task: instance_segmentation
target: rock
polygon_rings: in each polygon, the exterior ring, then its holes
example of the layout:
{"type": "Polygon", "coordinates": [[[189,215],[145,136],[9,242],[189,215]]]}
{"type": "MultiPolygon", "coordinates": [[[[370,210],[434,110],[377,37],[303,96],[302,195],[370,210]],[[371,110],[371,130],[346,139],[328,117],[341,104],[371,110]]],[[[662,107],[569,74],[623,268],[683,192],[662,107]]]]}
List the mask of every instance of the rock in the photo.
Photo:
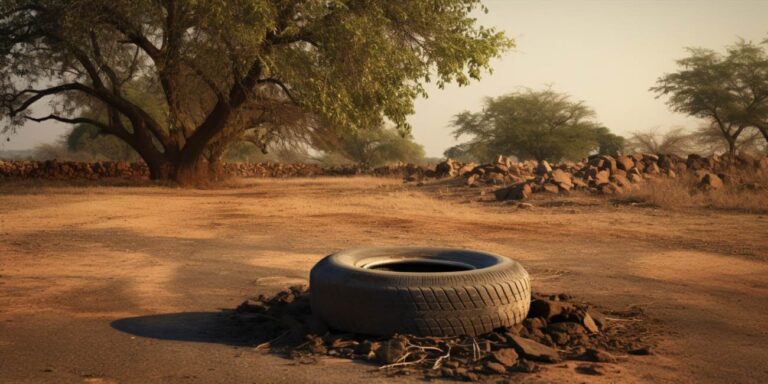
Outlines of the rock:
{"type": "Polygon", "coordinates": [[[715,174],[711,173],[706,173],[701,179],[699,186],[703,189],[708,190],[717,190],[723,188],[723,182],[720,177],[715,174]]]}
{"type": "Polygon", "coordinates": [[[600,185],[599,190],[600,194],[606,195],[610,195],[619,194],[623,193],[623,189],[617,185],[613,183],[608,183],[600,185]]]}
{"type": "Polygon", "coordinates": [[[542,369],[538,365],[530,361],[526,360],[520,360],[516,367],[515,368],[516,371],[527,373],[533,373],[538,372],[542,369]]]}
{"type": "Polygon", "coordinates": [[[558,322],[554,323],[551,323],[547,328],[548,333],[559,332],[571,335],[586,334],[585,328],[580,324],[573,322],[558,322]]]}
{"type": "Polygon", "coordinates": [[[579,359],[588,361],[606,363],[616,363],[617,359],[611,354],[605,351],[599,350],[600,349],[588,348],[579,358],[579,359]]]}
{"type": "Polygon", "coordinates": [[[477,174],[471,174],[466,180],[466,185],[472,187],[477,186],[477,182],[480,176],[477,174]]]}
{"type": "Polygon", "coordinates": [[[486,361],[484,365],[486,369],[489,373],[493,373],[502,374],[507,373],[507,367],[499,363],[498,363],[491,361],[486,361]]]}
{"type": "Polygon", "coordinates": [[[574,308],[571,304],[562,302],[539,299],[531,301],[530,309],[528,315],[529,318],[533,318],[540,317],[548,320],[555,316],[559,315],[574,308]]]}
{"type": "Polygon", "coordinates": [[[534,207],[533,204],[527,203],[518,203],[517,206],[517,208],[522,209],[531,209],[534,207]]]}
{"type": "Polygon", "coordinates": [[[643,347],[634,349],[628,351],[628,353],[633,355],[644,356],[651,355],[655,354],[654,349],[653,351],[652,347],[646,346],[647,347],[643,347]]]}
{"type": "Polygon", "coordinates": [[[631,184],[629,180],[626,176],[619,174],[614,174],[616,175],[612,175],[610,179],[619,186],[622,187],[627,187],[631,186],[631,184]]]}
{"type": "Polygon", "coordinates": [[[542,160],[538,165],[536,169],[536,174],[542,176],[540,175],[545,175],[550,173],[551,171],[552,173],[552,168],[549,163],[546,160],[542,160]]]}
{"type": "Polygon", "coordinates": [[[596,364],[583,364],[576,367],[575,371],[582,374],[593,375],[603,375],[606,373],[606,369],[596,364]]]}
{"type": "Polygon", "coordinates": [[[528,329],[540,329],[545,327],[546,325],[544,321],[543,321],[541,317],[536,317],[532,318],[528,318],[523,321],[523,326],[524,326],[528,329]]]}
{"type": "Polygon", "coordinates": [[[550,336],[554,344],[559,345],[565,345],[570,341],[570,337],[567,334],[558,332],[554,332],[550,334],[550,336]]]}
{"type": "Polygon", "coordinates": [[[571,174],[560,169],[557,169],[553,171],[551,177],[554,182],[558,184],[572,184],[572,176],[571,174]]]}
{"type": "Polygon", "coordinates": [[[397,337],[382,343],[379,348],[374,352],[379,361],[385,364],[391,364],[396,362],[405,355],[408,341],[405,337],[397,337]]]}
{"type": "Polygon", "coordinates": [[[578,178],[574,178],[572,181],[573,184],[575,188],[581,189],[585,189],[588,188],[588,184],[583,180],[578,178]]]}
{"type": "Polygon", "coordinates": [[[560,355],[556,350],[552,348],[529,339],[518,336],[510,335],[509,340],[518,354],[518,355],[531,360],[552,363],[560,361],[560,355]]]}
{"type": "Polygon", "coordinates": [[[456,169],[456,165],[454,160],[450,158],[441,162],[436,165],[435,171],[438,177],[455,176],[457,172],[456,169]]]}
{"type": "Polygon", "coordinates": [[[498,350],[491,353],[492,359],[506,367],[513,367],[517,363],[518,359],[518,355],[514,348],[503,348],[498,350]]]}
{"type": "Polygon", "coordinates": [[[545,183],[542,187],[544,192],[546,192],[554,194],[558,194],[560,191],[559,187],[557,185],[550,183],[545,183]]]}
{"type": "Polygon", "coordinates": [[[590,316],[598,327],[601,328],[605,327],[606,325],[605,315],[599,311],[593,308],[590,308],[586,309],[585,314],[589,314],[590,316]]]}
{"type": "Polygon", "coordinates": [[[589,332],[594,333],[599,333],[600,331],[599,327],[598,326],[588,311],[583,315],[582,324],[589,332]]]}
{"type": "Polygon", "coordinates": [[[643,179],[640,172],[637,168],[634,168],[628,172],[627,175],[627,179],[633,183],[637,183],[642,182],[643,179]]]}
{"type": "Polygon", "coordinates": [[[599,186],[604,184],[608,184],[610,181],[610,172],[606,170],[602,170],[602,171],[597,172],[594,179],[595,183],[595,185],[599,186]]]}
{"type": "Polygon", "coordinates": [[[616,158],[616,165],[618,169],[622,170],[627,171],[631,170],[634,166],[634,162],[633,159],[627,156],[620,156],[616,158]]]}
{"type": "Polygon", "coordinates": [[[474,163],[469,163],[460,167],[457,171],[457,176],[461,176],[470,172],[478,165],[474,163]]]}
{"type": "Polygon", "coordinates": [[[498,201],[509,200],[520,200],[527,199],[531,195],[532,191],[530,186],[526,183],[519,183],[514,185],[496,190],[494,193],[495,196],[498,201]]]}

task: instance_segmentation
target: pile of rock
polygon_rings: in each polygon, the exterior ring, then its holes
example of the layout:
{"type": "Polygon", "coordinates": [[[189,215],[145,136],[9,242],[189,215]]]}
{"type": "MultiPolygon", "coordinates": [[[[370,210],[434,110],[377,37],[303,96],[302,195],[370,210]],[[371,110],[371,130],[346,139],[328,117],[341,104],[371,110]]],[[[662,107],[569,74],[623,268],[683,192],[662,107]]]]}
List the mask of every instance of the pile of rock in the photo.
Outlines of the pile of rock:
{"type": "Polygon", "coordinates": [[[262,296],[242,303],[231,315],[240,327],[247,327],[246,332],[260,334],[270,341],[259,344],[257,348],[268,348],[275,352],[284,353],[304,363],[311,363],[320,355],[362,360],[379,365],[389,374],[421,374],[428,378],[441,377],[474,380],[491,377],[509,376],[519,372],[530,373],[545,369],[546,365],[574,359],[576,372],[587,374],[603,374],[611,371],[611,365],[621,360],[614,353],[641,355],[651,354],[651,349],[643,340],[647,335],[646,330],[639,332],[642,316],[641,312],[611,312],[612,318],[633,319],[615,327],[602,313],[587,305],[572,302],[569,295],[535,296],[532,301],[529,316],[523,323],[511,328],[501,328],[480,337],[420,337],[409,335],[397,335],[387,338],[375,338],[330,330],[319,320],[312,316],[306,287],[292,287],[290,291],[284,291],[272,297],[262,296]]]}
{"type": "MultiPolygon", "coordinates": [[[[146,164],[142,162],[119,162],[109,161],[87,162],[61,161],[52,160],[46,161],[26,161],[16,160],[8,161],[0,160],[0,178],[32,178],[55,179],[88,179],[92,180],[106,178],[145,179],[149,177],[149,170],[146,164]]],[[[288,164],[267,162],[265,163],[225,163],[223,168],[226,175],[242,177],[272,177],[276,178],[330,176],[368,175],[384,177],[405,177],[410,174],[418,173],[421,167],[410,165],[396,165],[373,168],[368,166],[356,164],[328,167],[324,167],[318,164],[304,164],[300,163],[288,164]]]]}
{"type": "Polygon", "coordinates": [[[28,161],[18,160],[8,161],[0,160],[0,178],[33,178],[56,179],[89,179],[112,178],[138,179],[148,177],[148,169],[145,163],[135,163],[107,161],[89,162],[59,161],[55,160],[41,161],[28,161]]]}
{"type": "Polygon", "coordinates": [[[704,157],[696,155],[690,155],[686,158],[673,155],[635,154],[629,155],[593,155],[579,162],[563,162],[552,166],[546,161],[537,162],[533,161],[515,162],[501,155],[491,164],[477,165],[459,163],[449,159],[437,165],[434,177],[464,177],[467,186],[473,187],[492,186],[506,186],[493,192],[498,200],[519,200],[528,198],[533,193],[549,193],[554,194],[565,193],[575,190],[583,190],[601,194],[619,194],[637,187],[649,178],[664,177],[674,178],[687,173],[696,177],[699,187],[703,189],[717,189],[722,187],[725,182],[737,182],[728,174],[732,169],[768,170],[768,157],[754,158],[744,155],[731,160],[724,156],[716,156],[704,157]]]}

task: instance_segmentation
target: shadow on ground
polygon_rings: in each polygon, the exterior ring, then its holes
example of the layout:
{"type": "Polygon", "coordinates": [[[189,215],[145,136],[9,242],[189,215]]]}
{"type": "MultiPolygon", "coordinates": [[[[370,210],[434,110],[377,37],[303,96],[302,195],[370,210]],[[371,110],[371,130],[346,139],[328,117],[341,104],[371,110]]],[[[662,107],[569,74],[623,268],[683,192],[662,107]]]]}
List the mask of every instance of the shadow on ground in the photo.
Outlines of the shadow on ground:
{"type": "Polygon", "coordinates": [[[264,339],[260,332],[238,326],[231,317],[231,311],[226,310],[219,312],[188,312],[172,313],[125,318],[113,321],[110,325],[114,329],[132,335],[140,337],[165,340],[211,343],[239,346],[249,346],[256,345],[264,339]]]}

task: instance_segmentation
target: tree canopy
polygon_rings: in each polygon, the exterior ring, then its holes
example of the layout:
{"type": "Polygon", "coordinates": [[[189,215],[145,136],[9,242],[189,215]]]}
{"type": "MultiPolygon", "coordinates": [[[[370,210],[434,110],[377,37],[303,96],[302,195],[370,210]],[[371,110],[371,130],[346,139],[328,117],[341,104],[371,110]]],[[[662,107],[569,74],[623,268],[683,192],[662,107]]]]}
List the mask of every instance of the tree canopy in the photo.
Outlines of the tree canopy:
{"type": "Polygon", "coordinates": [[[513,43],[500,32],[477,25],[471,14],[484,9],[479,0],[403,1],[375,0],[251,0],[238,2],[215,0],[184,1],[168,0],[10,0],[0,3],[0,99],[3,114],[17,127],[28,121],[55,120],[72,124],[87,123],[126,142],[146,160],[153,178],[178,178],[200,165],[203,158],[214,161],[223,154],[228,144],[247,136],[265,146],[284,137],[301,138],[329,125],[346,133],[390,121],[403,133],[410,131],[405,117],[412,112],[415,97],[425,95],[424,82],[467,84],[489,68],[489,61],[513,43]],[[52,114],[33,117],[29,108],[42,100],[52,101],[52,114]],[[131,97],[136,94],[160,96],[151,110],[131,97]]]}
{"type": "Polygon", "coordinates": [[[688,48],[689,56],[677,61],[679,68],[677,72],[663,75],[651,89],[660,96],[670,96],[667,102],[672,110],[707,120],[707,129],[714,128],[725,142],[731,155],[735,155],[741,135],[748,130],[759,130],[768,141],[768,56],[763,45],[741,40],[726,48],[726,53],[722,54],[710,49],[696,48],[688,48]]]}
{"type": "Polygon", "coordinates": [[[456,137],[469,136],[470,142],[454,149],[470,153],[480,160],[487,160],[498,154],[515,156],[520,159],[529,159],[558,161],[564,159],[580,159],[592,152],[600,150],[613,151],[620,147],[621,139],[611,133],[594,120],[594,111],[581,102],[572,101],[568,95],[548,89],[541,91],[527,90],[498,97],[485,99],[483,111],[475,113],[465,112],[456,115],[452,125],[456,128],[453,133],[456,137]]]}

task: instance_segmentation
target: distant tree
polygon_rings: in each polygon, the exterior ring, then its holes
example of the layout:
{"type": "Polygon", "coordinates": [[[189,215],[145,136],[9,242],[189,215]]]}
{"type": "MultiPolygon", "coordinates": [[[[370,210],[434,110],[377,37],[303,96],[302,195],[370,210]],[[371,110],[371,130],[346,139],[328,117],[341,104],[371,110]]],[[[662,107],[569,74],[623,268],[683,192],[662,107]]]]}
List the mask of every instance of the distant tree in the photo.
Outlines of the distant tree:
{"type": "Polygon", "coordinates": [[[67,135],[65,140],[67,149],[71,152],[79,153],[83,159],[98,160],[129,161],[138,161],[141,157],[127,143],[112,135],[103,133],[99,127],[87,124],[79,124],[74,126],[71,132],[67,135]]]}
{"type": "MultiPolygon", "coordinates": [[[[694,146],[694,152],[704,154],[728,153],[729,149],[729,143],[723,139],[721,131],[713,124],[708,124],[700,127],[690,134],[691,141],[694,146]]],[[[751,128],[742,133],[734,143],[735,149],[737,153],[763,154],[768,143],[764,138],[759,130],[751,128]]]]}
{"type": "Polygon", "coordinates": [[[466,143],[453,146],[444,151],[444,157],[464,162],[482,162],[490,159],[484,153],[476,154],[472,147],[467,143],[466,143]]]}
{"type": "Polygon", "coordinates": [[[625,138],[621,136],[612,133],[605,127],[599,127],[595,129],[598,146],[597,153],[603,155],[613,155],[622,151],[625,145],[625,138]]]}
{"type": "Polygon", "coordinates": [[[693,145],[693,137],[681,127],[675,127],[662,133],[655,129],[639,132],[632,132],[624,147],[631,152],[635,152],[655,154],[674,154],[682,156],[686,155],[692,151],[693,145]]]}
{"type": "Polygon", "coordinates": [[[406,134],[410,128],[405,117],[413,112],[413,99],[426,94],[424,82],[434,81],[440,86],[453,81],[463,86],[489,68],[489,61],[513,43],[500,32],[477,25],[472,12],[485,9],[479,0],[420,1],[362,0],[306,1],[281,0],[217,1],[60,0],[5,0],[0,3],[0,115],[9,119],[13,130],[28,121],[58,121],[71,124],[88,123],[127,142],[147,162],[152,179],[183,179],[189,175],[198,175],[206,160],[222,157],[229,143],[241,140],[245,130],[259,131],[251,136],[266,140],[278,140],[283,133],[280,121],[286,110],[309,115],[313,124],[331,125],[346,132],[390,121],[406,134]],[[160,95],[157,108],[163,111],[159,118],[129,96],[128,89],[138,89],[145,95],[160,95]],[[51,101],[51,115],[33,117],[30,108],[42,101],[51,101]],[[89,113],[81,113],[86,105],[89,113]]]}
{"type": "Polygon", "coordinates": [[[617,139],[606,136],[606,131],[594,118],[594,112],[582,102],[571,101],[568,95],[547,89],[542,91],[527,90],[498,97],[485,99],[483,111],[475,113],[465,112],[456,115],[453,121],[455,137],[470,136],[470,141],[465,144],[471,153],[486,156],[494,154],[511,155],[523,160],[528,159],[557,161],[564,159],[577,160],[600,148],[599,138],[602,134],[607,143],[617,139]]]}
{"type": "Polygon", "coordinates": [[[667,104],[675,111],[708,120],[708,128],[715,128],[727,146],[729,155],[736,155],[740,135],[749,127],[755,127],[761,131],[765,139],[768,140],[768,56],[763,46],[741,40],[728,47],[724,55],[709,49],[697,48],[688,48],[689,56],[676,62],[680,68],[677,72],[665,75],[658,79],[656,86],[650,89],[660,96],[669,96],[667,104]]]}
{"type": "Polygon", "coordinates": [[[410,135],[404,136],[393,128],[371,128],[340,136],[325,150],[330,154],[335,154],[354,162],[377,166],[395,162],[403,162],[418,163],[423,161],[425,154],[423,147],[414,141],[410,135]]]}

